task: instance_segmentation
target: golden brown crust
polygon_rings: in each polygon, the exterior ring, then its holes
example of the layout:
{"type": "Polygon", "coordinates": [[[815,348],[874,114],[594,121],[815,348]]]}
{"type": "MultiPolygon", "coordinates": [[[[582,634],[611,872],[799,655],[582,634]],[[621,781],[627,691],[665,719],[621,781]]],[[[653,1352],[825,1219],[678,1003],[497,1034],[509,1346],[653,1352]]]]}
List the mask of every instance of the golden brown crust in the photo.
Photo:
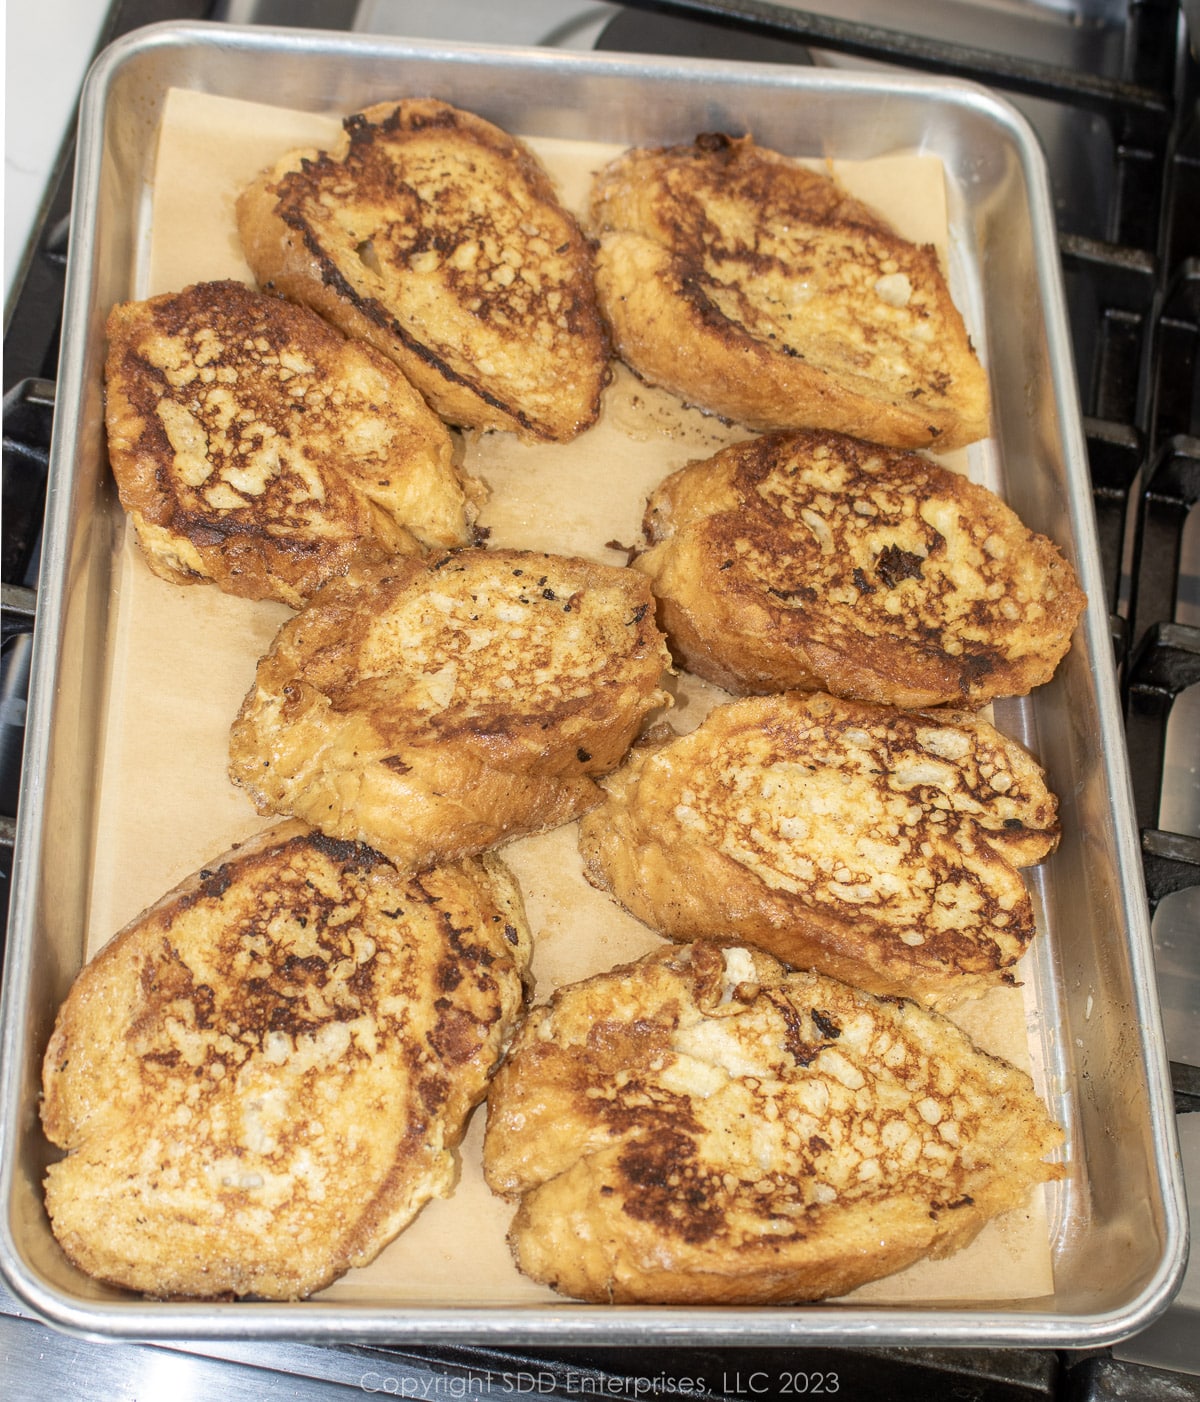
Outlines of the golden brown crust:
{"type": "Polygon", "coordinates": [[[453,465],[450,435],[392,363],[367,346],[350,342],[312,312],[228,280],[193,285],[177,293],[116,305],[107,320],[106,413],[109,455],[120,496],[151,570],[175,584],[211,580],[227,592],[251,598],[275,598],[296,608],[364,546],[389,553],[469,544],[479,484],[463,482],[453,465]]]}
{"type": "Polygon", "coordinates": [[[1016,867],[1041,861],[1058,843],[1057,803],[1036,763],[1021,747],[969,712],[901,712],[810,692],[735,701],[715,708],[697,730],[663,745],[643,744],[605,784],[606,801],[583,818],[579,837],[586,875],[635,915],[674,940],[711,938],[755,944],[794,966],[817,968],[876,994],[908,996],[942,1009],[1006,981],[1035,933],[1032,905],[1016,867]]]}
{"type": "Polygon", "coordinates": [[[494,1191],[519,1200],[509,1239],[522,1271],[570,1296],[612,1303],[759,1304],[796,1302],[838,1295],[923,1259],[958,1251],[997,1213],[1022,1206],[1035,1186],[1062,1174],[1044,1160],[1063,1140],[1024,1072],[981,1052],[949,1021],[903,1000],[879,1000],[826,976],[789,971],[765,954],[701,944],[670,949],[564,989],[530,1013],[489,1093],[484,1172],[494,1191]]]}
{"type": "Polygon", "coordinates": [[[1050,679],[1064,654],[1085,601],[1073,571],[1051,540],[1028,529],[994,493],[916,453],[883,448],[843,435],[816,431],[763,436],[740,443],[671,474],[649,499],[644,525],[651,546],[633,562],[651,581],[672,650],[687,669],[737,694],[812,688],[858,699],[909,707],[954,704],[978,707],[997,697],[1022,695],[1050,679]]]}
{"type": "Polygon", "coordinates": [[[334,836],[370,842],[405,870],[483,850],[507,839],[569,821],[601,798],[593,778],[619,765],[646,715],[669,699],[658,687],[669,658],[656,626],[648,582],[629,570],[535,552],[466,550],[427,559],[405,558],[351,569],[280,630],[232,729],[230,773],[262,811],[298,815],[334,836]]]}
{"type": "Polygon", "coordinates": [[[598,239],[596,286],[618,355],[643,378],[673,391],[694,405],[759,430],[826,427],[898,447],[959,446],[987,436],[989,405],[987,381],[945,284],[935,250],[906,242],[869,208],[843,194],[832,180],[744,139],[709,133],[690,146],[630,150],[599,173],[593,192],[589,229],[598,239]]]}
{"type": "Polygon", "coordinates": [[[515,881],[495,857],[445,867],[405,880],[376,852],[286,823],[203,869],[120,932],[81,972],[59,1013],[44,1061],[42,1115],[46,1135],[67,1153],[46,1174],[46,1201],[55,1233],[69,1259],[102,1281],[157,1296],[302,1298],[372,1258],[404,1228],[429,1197],[447,1195],[455,1173],[453,1152],[521,1013],[530,941],[515,881]]]}
{"type": "Polygon", "coordinates": [[[591,252],[574,219],[561,205],[550,178],[526,146],[489,122],[431,98],[376,105],[346,119],[342,142],[330,152],[292,152],[267,171],[238,200],[241,242],[259,283],[312,307],[348,334],[369,342],[395,362],[443,419],[455,426],[509,430],[531,440],[567,441],[594,424],[608,373],[609,346],[595,298],[591,252]]]}

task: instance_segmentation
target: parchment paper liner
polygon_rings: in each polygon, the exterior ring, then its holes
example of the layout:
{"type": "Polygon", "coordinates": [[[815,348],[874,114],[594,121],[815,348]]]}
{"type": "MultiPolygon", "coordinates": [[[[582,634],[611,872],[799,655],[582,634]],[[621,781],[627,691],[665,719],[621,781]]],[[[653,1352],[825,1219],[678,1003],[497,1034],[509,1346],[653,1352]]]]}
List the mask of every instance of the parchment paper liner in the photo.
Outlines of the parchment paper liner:
{"type": "MultiPolygon", "coordinates": [[[[289,611],[281,605],[234,599],[209,586],[178,587],[159,580],[147,570],[127,527],[121,547],[110,644],[111,672],[88,938],[89,958],[113,933],[183,877],[267,825],[226,775],[228,731],[261,656],[289,611]]],[[[481,518],[491,545],[550,550],[622,565],[625,547],[638,541],[644,498],[668,472],[749,434],[685,408],[618,367],[597,426],[570,445],[524,445],[508,434],[464,435],[463,466],[492,489],[481,518]]],[[[233,205],[240,188],[287,149],[328,144],[339,134],[339,119],[173,89],[163,115],[145,259],[128,294],[142,297],[222,276],[254,282],[237,240],[233,205]]],[[[351,1272],[319,1298],[471,1306],[562,1303],[561,1298],[518,1274],[504,1240],[512,1209],[484,1185],[480,1164],[484,1110],[479,1108],[462,1147],[460,1179],[450,1199],[434,1201],[370,1267],[351,1272]]],[[[556,986],[641,955],[661,939],[583,881],[574,825],[508,844],[503,853],[520,880],[536,942],[534,973],[539,1001],[556,986]]],[[[922,1264],[844,1297],[854,1303],[937,1304],[1036,1298],[1053,1290],[1044,1196],[1040,1190],[1027,1208],[994,1221],[969,1248],[946,1260],[922,1264]]],[[[944,172],[934,156],[904,155],[828,167],[845,188],[883,212],[907,238],[936,245],[948,257],[944,172]]],[[[1031,1069],[1023,993],[1004,989],[963,1007],[955,1017],[984,1048],[1031,1069]]],[[[532,139],[569,207],[581,210],[592,173],[619,147],[532,139]]],[[[677,703],[669,718],[677,730],[691,729],[725,693],[685,675],[676,680],[677,703]]],[[[971,472],[969,452],[942,460],[971,472]]]]}

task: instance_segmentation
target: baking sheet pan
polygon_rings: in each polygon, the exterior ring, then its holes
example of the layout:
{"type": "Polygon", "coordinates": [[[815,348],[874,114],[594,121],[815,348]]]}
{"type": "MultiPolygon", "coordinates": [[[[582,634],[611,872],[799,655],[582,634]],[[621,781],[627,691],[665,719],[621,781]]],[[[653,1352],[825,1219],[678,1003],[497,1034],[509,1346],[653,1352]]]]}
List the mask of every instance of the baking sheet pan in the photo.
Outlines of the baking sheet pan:
{"type": "MultiPolygon", "coordinates": [[[[1119,715],[1113,691],[1090,502],[1044,170],[1032,136],[1010,108],[975,87],[918,79],[862,78],[758,67],[433,45],[213,26],[153,26],[102,55],[85,90],[38,637],[3,1011],[3,1265],[17,1294],[61,1327],[108,1335],[643,1342],[1097,1342],[1137,1330],[1167,1304],[1186,1250],[1184,1220],[1119,715]],[[1063,804],[1064,844],[1032,881],[1043,932],[1024,968],[1027,1051],[1053,1111],[1068,1128],[1070,1176],[1051,1189],[1038,1227],[1053,1269],[1032,1296],[987,1273],[1005,1253],[931,1283],[880,1289],[827,1305],[777,1310],[574,1306],[506,1274],[495,1203],[477,1202],[493,1229],[463,1234],[477,1255],[442,1261],[436,1245],[463,1224],[467,1198],[434,1204],[407,1234],[408,1266],[380,1262],[303,1305],[153,1303],[118,1295],[82,1278],[61,1259],[40,1206],[40,1178],[48,1152],[36,1121],[37,1072],[54,1011],[87,952],[187,871],[262,823],[217,773],[195,862],[170,841],[146,848],[147,837],[186,827],[194,804],[166,814],[144,812],[145,772],[221,741],[243,687],[237,668],[264,648],[280,616],[201,588],[175,589],[150,578],[130,545],[104,459],[100,381],[104,317],[112,301],[220,273],[163,232],[154,161],[170,95],[263,102],[292,112],[265,143],[290,148],[298,109],[320,124],[372,101],[426,91],[472,109],[539,143],[552,166],[571,144],[688,140],[702,129],[752,130],[760,142],[809,158],[881,165],[921,153],[945,171],[947,257],[953,288],[992,375],[996,433],[963,464],[1072,556],[1092,603],[1060,676],[1028,701],[999,704],[996,719],[1040,754],[1063,804]],[[212,708],[197,708],[177,692],[178,669],[198,664],[214,677],[212,708]],[[177,657],[149,645],[146,618],[178,647],[177,657]],[[242,626],[229,673],[211,667],[242,626]],[[147,712],[130,725],[131,700],[147,712]]],[[[531,841],[516,860],[543,943],[542,989],[562,974],[564,935],[579,918],[567,833],[531,841]]],[[[687,458],[724,429],[617,386],[627,444],[666,439],[687,458]]],[[[514,483],[529,472],[521,451],[505,455],[494,436],[467,446],[469,468],[514,483]]],[[[525,542],[547,520],[528,481],[522,506],[494,524],[525,542]]],[[[199,146],[187,155],[196,228],[212,223],[199,146]]],[[[219,168],[235,135],[207,143],[219,168]]],[[[207,239],[218,260],[232,255],[227,241],[207,239]]]]}

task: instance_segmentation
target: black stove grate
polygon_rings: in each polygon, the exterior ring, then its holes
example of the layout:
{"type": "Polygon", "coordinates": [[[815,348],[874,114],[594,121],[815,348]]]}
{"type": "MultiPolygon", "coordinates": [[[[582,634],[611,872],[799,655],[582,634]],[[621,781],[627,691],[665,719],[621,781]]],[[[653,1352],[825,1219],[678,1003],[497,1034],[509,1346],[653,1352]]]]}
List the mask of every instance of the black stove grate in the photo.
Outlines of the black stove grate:
{"type": "MultiPolygon", "coordinates": [[[[603,49],[808,63],[811,48],[968,78],[1006,92],[1079,109],[1107,127],[1113,162],[1111,197],[1098,222],[1082,228],[1070,206],[1060,207],[1060,241],[1117,669],[1121,677],[1147,886],[1152,909],[1170,893],[1200,884],[1200,837],[1158,829],[1167,723],[1179,693],[1200,682],[1200,629],[1175,622],[1183,525],[1200,497],[1200,86],[1176,0],[1130,0],[1120,36],[1120,73],[1108,77],[750,0],[638,0],[617,13],[597,43],[603,49]]],[[[1150,1395],[1194,1396],[1193,1380],[1121,1363],[1104,1350],[1079,1355],[1037,1350],[826,1349],[786,1350],[501,1350],[450,1348],[362,1350],[383,1360],[384,1390],[403,1391],[428,1376],[435,1394],[467,1395],[471,1378],[540,1395],[657,1395],[656,1378],[696,1378],[694,1396],[714,1398],[776,1393],[780,1380],[833,1376],[842,1395],[914,1398],[967,1395],[985,1402],[1051,1398],[1082,1402],[1150,1395]]],[[[0,787],[0,878],[10,871],[19,751],[14,746],[36,602],[34,584],[47,466],[68,222],[72,148],[68,141],[46,198],[44,220],[5,325],[3,583],[4,784],[0,787]]],[[[103,41],[155,20],[220,18],[220,5],[196,0],[115,0],[103,41]]],[[[1200,1109],[1200,1071],[1173,1066],[1178,1108],[1200,1109]]]]}

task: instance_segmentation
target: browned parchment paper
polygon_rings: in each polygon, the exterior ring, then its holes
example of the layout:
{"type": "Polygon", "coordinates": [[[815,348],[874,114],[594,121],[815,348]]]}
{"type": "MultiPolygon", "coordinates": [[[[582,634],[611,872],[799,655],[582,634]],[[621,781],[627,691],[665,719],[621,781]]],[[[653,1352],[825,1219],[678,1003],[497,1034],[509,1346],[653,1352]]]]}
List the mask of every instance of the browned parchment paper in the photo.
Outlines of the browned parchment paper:
{"type": "MultiPolygon", "coordinates": [[[[226,775],[228,730],[261,657],[288,611],[282,605],[233,599],[210,586],[175,586],[150,575],[127,528],[121,549],[110,639],[111,675],[89,926],[89,954],[183,877],[267,825],[226,775]]],[[[481,517],[493,544],[577,554],[618,565],[638,535],[645,496],[670,471],[748,434],[683,407],[619,368],[605,399],[601,423],[570,445],[527,445],[506,434],[464,435],[463,462],[492,491],[481,517]]],[[[243,185],[286,150],[329,142],[339,129],[338,120],[176,89],[166,104],[155,173],[150,245],[129,295],[146,296],[221,276],[253,281],[235,236],[234,201],[243,185]]],[[[504,1243],[511,1208],[486,1189],[480,1168],[483,1110],[478,1111],[462,1148],[460,1177],[451,1197],[430,1203],[412,1226],[369,1267],[351,1273],[325,1292],[322,1299],[460,1306],[544,1304],[559,1298],[519,1276],[504,1243]]],[[[555,986],[638,956],[660,939],[583,880],[573,825],[509,844],[503,852],[521,882],[536,943],[534,972],[539,1000],[555,986]]],[[[856,1292],[851,1301],[926,1303],[1035,1298],[1053,1289],[1044,1201],[1039,1193],[1028,1209],[993,1223],[969,1249],[946,1261],[930,1262],[856,1292]]],[[[910,238],[946,248],[947,222],[942,166],[934,157],[902,156],[830,168],[847,188],[882,211],[910,238]]],[[[1022,994],[1006,989],[966,1008],[959,1019],[985,1048],[1028,1067],[1029,1047],[1022,994]]],[[[593,170],[620,148],[539,139],[530,142],[549,168],[568,206],[581,209],[593,170]]],[[[690,730],[725,693],[681,675],[670,723],[690,730]]],[[[967,453],[950,464],[971,471],[967,453]]]]}

